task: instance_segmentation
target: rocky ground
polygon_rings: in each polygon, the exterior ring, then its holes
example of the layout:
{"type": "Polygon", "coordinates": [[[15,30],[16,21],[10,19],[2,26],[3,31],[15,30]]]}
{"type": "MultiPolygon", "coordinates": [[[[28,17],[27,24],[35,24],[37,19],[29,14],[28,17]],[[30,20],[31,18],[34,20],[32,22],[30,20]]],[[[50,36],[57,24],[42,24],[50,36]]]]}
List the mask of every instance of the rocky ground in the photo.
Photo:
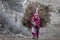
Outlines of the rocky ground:
{"type": "MultiPolygon", "coordinates": [[[[28,38],[18,37],[14,35],[0,35],[0,40],[36,40],[36,39],[28,38]]],[[[49,38],[42,37],[37,39],[39,40],[60,40],[60,38],[53,38],[47,37],[49,38]]]]}

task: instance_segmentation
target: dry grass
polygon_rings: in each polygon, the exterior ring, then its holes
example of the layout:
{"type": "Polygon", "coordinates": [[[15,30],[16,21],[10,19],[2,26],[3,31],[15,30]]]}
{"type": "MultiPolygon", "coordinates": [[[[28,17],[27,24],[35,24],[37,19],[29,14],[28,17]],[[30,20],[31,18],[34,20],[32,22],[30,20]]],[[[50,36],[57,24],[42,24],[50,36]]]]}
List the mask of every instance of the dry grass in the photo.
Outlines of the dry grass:
{"type": "MultiPolygon", "coordinates": [[[[30,27],[30,17],[32,16],[36,9],[38,3],[36,2],[37,3],[33,2],[32,2],[30,3],[29,3],[25,10],[24,17],[23,15],[22,21],[23,25],[27,26],[25,27],[30,27]]],[[[43,27],[46,26],[47,23],[51,21],[49,21],[50,19],[49,18],[50,16],[49,11],[49,7],[45,5],[41,4],[38,8],[38,13],[41,20],[41,25],[39,26],[43,27]]]]}

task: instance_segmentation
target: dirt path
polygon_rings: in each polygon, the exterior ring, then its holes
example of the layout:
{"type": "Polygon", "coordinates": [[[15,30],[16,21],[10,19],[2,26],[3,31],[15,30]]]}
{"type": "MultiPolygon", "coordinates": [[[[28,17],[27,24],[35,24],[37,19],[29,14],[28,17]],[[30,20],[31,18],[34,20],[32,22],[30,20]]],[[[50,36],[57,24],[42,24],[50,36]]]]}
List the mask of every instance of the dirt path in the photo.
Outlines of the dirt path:
{"type": "MultiPolygon", "coordinates": [[[[27,38],[17,37],[13,35],[14,36],[10,35],[0,35],[0,40],[34,40],[30,38],[27,38]]],[[[60,40],[58,37],[58,39],[54,38],[40,38],[37,40],[60,40]]]]}

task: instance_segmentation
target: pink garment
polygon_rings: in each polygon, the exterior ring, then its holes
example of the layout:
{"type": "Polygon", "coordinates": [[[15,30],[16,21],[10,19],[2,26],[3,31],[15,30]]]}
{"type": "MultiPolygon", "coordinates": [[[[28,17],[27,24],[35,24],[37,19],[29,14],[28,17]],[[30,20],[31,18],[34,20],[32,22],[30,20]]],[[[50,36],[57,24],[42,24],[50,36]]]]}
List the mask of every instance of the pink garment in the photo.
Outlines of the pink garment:
{"type": "MultiPolygon", "coordinates": [[[[34,13],[33,17],[32,15],[30,22],[31,20],[31,24],[34,22],[39,28],[40,26],[40,17],[39,19],[38,13],[34,13]],[[37,16],[37,18],[34,17],[37,16]]],[[[32,24],[31,27],[33,26],[32,24]]]]}
{"type": "Polygon", "coordinates": [[[35,27],[31,27],[32,29],[32,33],[36,33],[35,27]]]}

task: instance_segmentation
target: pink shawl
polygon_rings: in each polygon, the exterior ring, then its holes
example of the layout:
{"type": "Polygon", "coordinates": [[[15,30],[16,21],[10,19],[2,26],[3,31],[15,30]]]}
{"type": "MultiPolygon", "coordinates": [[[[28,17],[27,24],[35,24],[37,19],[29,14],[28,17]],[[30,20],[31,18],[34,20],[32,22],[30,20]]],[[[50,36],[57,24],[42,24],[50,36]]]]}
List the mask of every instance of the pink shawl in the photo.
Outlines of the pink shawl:
{"type": "MultiPolygon", "coordinates": [[[[40,19],[38,15],[38,13],[34,13],[33,16],[32,16],[30,21],[31,23],[32,24],[32,22],[36,22],[35,23],[39,28],[40,26],[40,19]],[[35,16],[38,16],[36,19],[35,16]]],[[[30,26],[32,27],[33,25],[30,26]]]]}

